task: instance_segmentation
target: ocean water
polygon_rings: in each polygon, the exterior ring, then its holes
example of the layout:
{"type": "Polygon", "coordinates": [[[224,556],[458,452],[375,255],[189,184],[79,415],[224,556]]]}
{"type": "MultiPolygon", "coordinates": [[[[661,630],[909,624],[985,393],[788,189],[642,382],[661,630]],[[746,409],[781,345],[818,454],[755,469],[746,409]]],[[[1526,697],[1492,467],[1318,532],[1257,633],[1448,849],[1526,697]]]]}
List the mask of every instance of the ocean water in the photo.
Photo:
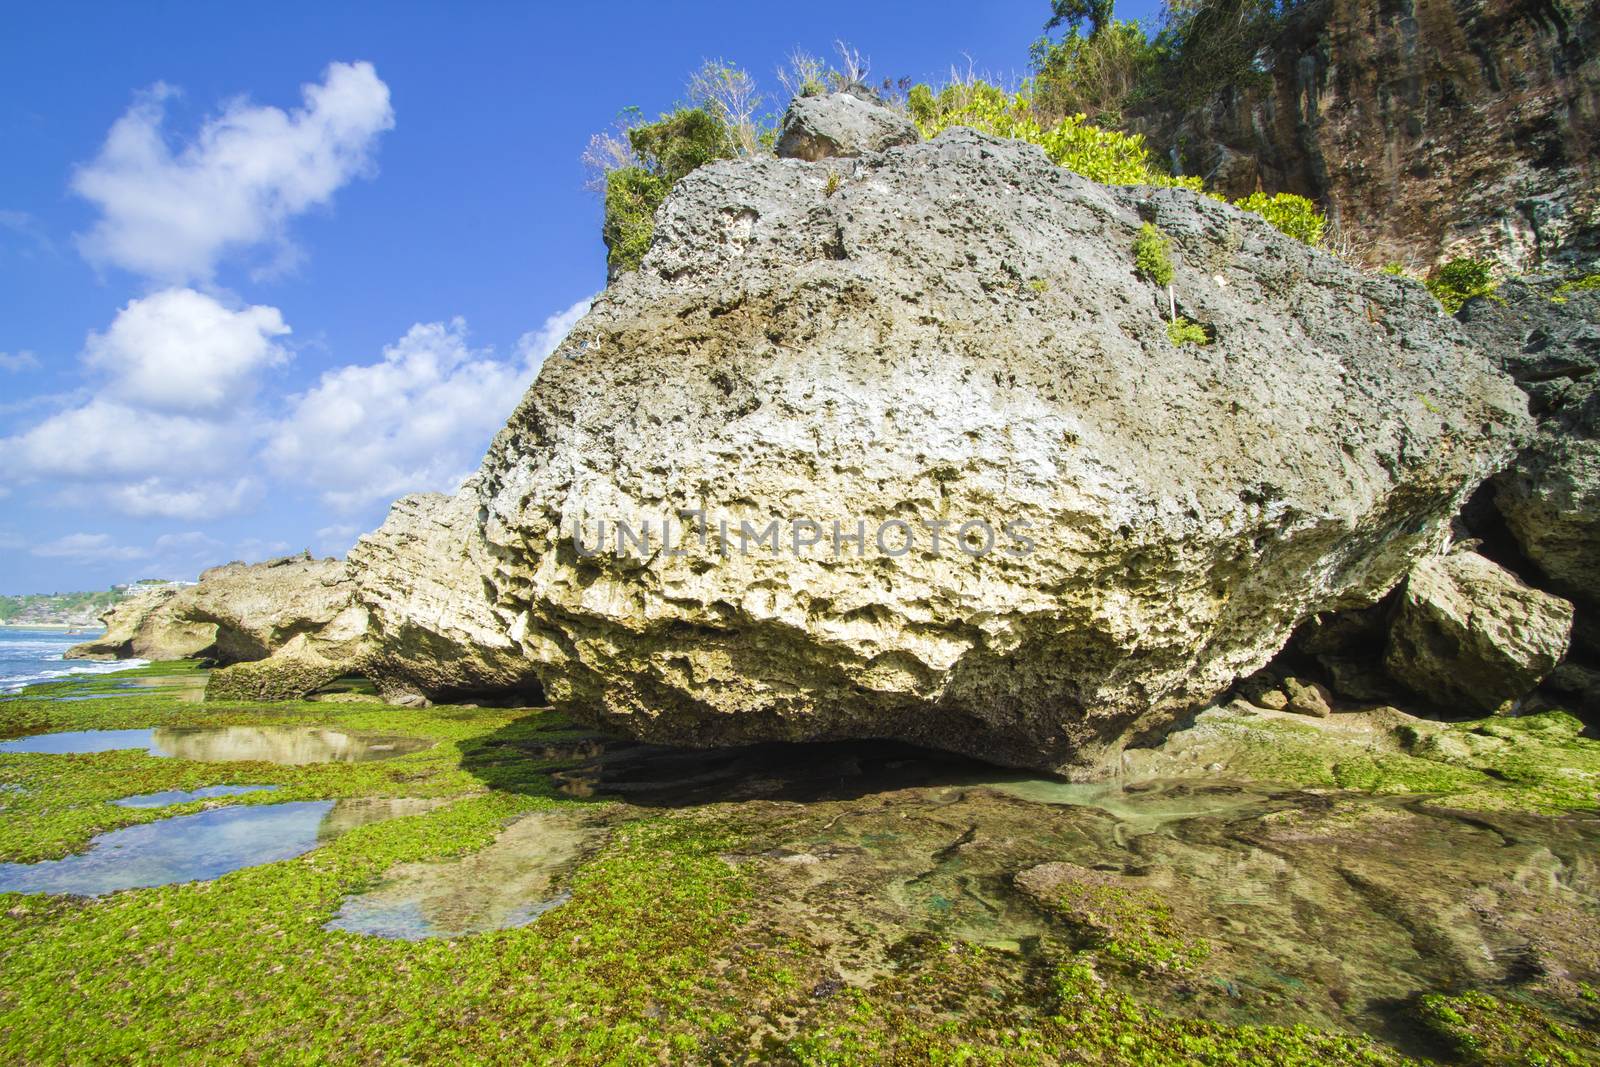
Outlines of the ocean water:
{"type": "Polygon", "coordinates": [[[101,661],[63,660],[63,654],[68,648],[87,640],[98,632],[50,630],[0,627],[0,693],[14,692],[30,684],[52,681],[72,675],[109,673],[144,665],[146,660],[101,661]]]}

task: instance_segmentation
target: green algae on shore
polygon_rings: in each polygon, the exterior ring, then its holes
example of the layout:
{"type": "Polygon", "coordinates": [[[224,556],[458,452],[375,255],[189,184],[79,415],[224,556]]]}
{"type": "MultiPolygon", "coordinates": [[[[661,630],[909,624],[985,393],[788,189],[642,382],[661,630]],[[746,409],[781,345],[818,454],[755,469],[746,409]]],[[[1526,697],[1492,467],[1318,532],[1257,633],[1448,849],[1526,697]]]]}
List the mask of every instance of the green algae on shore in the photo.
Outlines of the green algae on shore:
{"type": "MultiPolygon", "coordinates": [[[[1055,793],[938,756],[894,751],[882,777],[860,749],[797,748],[735,757],[626,753],[621,778],[603,773],[613,742],[545,710],[465,708],[395,709],[367,702],[191,705],[158,688],[79,703],[48,699],[70,687],[43,687],[0,705],[0,735],[141,726],[302,726],[403,735],[431,745],[380,763],[211,764],[126,751],[73,756],[0,755],[8,808],[0,826],[0,860],[46,859],[83,849],[95,834],[171,815],[245,805],[371,797],[428,799],[431,809],[352,828],[304,855],[194,883],[118,892],[98,899],[0,894],[0,1056],[14,1062],[278,1060],[605,1063],[1213,1063],[1591,1062],[1599,947],[1594,863],[1600,832],[1579,799],[1597,747],[1562,718],[1356,730],[1336,736],[1209,716],[1159,755],[1166,784],[1055,793]],[[465,860],[497,869],[494,846],[529,819],[605,828],[591,843],[554,857],[534,896],[556,888],[566,902],[527,925],[491,930],[516,909],[492,900],[451,936],[399,941],[326,928],[352,899],[419,879],[420,893],[445,891],[435,874],[465,860]],[[127,796],[232,782],[277,785],[275,792],[198,799],[163,809],[117,807],[127,796]],[[1382,769],[1369,791],[1339,785],[1361,753],[1382,769]],[[1251,755],[1212,772],[1224,745],[1251,755]],[[1446,778],[1410,778],[1412,765],[1446,767],[1446,778]],[[1296,749],[1287,759],[1267,760],[1277,737],[1296,749]],[[572,796],[558,779],[588,783],[593,797],[572,796]]],[[[193,668],[156,665],[149,675],[179,679],[193,668]]]]}

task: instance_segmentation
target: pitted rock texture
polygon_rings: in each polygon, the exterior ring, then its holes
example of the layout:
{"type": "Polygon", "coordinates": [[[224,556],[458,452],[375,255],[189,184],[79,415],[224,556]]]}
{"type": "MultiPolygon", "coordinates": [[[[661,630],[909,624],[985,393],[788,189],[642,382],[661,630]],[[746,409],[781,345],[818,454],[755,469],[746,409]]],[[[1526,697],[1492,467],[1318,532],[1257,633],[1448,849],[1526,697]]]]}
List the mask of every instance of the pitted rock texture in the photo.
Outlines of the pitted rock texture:
{"type": "Polygon", "coordinates": [[[412,704],[433,700],[457,700],[488,696],[521,696],[531,703],[542,702],[537,674],[486,598],[484,584],[494,566],[477,524],[479,506],[470,486],[455,497],[419,493],[396,500],[382,528],[361,538],[350,554],[351,570],[359,576],[361,600],[369,614],[372,639],[362,667],[389,702],[412,704]]]}
{"type": "Polygon", "coordinates": [[[849,92],[837,92],[824,95],[796,97],[787,110],[779,134],[776,153],[781,157],[800,159],[813,162],[832,157],[854,157],[898,146],[916,144],[921,138],[916,126],[899,112],[877,105],[849,92]]]}
{"type": "Polygon", "coordinates": [[[1491,360],[1503,364],[1527,392],[1540,429],[1509,468],[1494,480],[1493,501],[1522,553],[1555,590],[1578,601],[1588,614],[1600,613],[1600,291],[1561,293],[1554,281],[1503,284],[1497,300],[1473,299],[1458,313],[1464,327],[1491,360]]]}
{"type": "Polygon", "coordinates": [[[176,618],[170,610],[172,603],[187,587],[173,584],[141,588],[112,606],[99,617],[108,630],[95,640],[74,646],[64,654],[67,659],[111,660],[136,658],[157,661],[186,659],[202,654],[216,643],[215,624],[189,622],[176,618]]]}
{"type": "Polygon", "coordinates": [[[412,643],[390,661],[390,688],[461,684],[447,661],[489,623],[537,673],[555,706],[643,738],[697,746],[775,738],[899,737],[1013,764],[1094,774],[1128,737],[1158,730],[1266,663],[1309,614],[1375,602],[1441,541],[1462,496],[1504,461],[1527,422],[1524,397],[1471,347],[1417,284],[1361,274],[1228,206],[1178,190],[1107,189],[1050,164],[1038,148],[955,129],[930,142],[822,167],[787,158],[717,162],[686,177],[658,213],[655,243],[640,269],[614,283],[554,355],[493,445],[474,486],[408,516],[449,552],[393,550],[398,578],[374,618],[412,643]],[[1134,273],[1132,242],[1146,219],[1173,237],[1178,309],[1216,335],[1211,345],[1172,346],[1163,319],[1168,297],[1134,273]],[[1003,536],[987,555],[932,549],[925,522],[1027,522],[1032,551],[1003,536]],[[796,551],[739,545],[740,522],[760,532],[772,521],[820,523],[825,543],[796,551]],[[601,523],[648,521],[656,533],[650,551],[580,555],[575,528],[592,548],[601,523]],[[659,525],[682,508],[703,510],[707,529],[663,549],[659,525]],[[915,552],[879,551],[872,534],[891,518],[915,525],[915,552]],[[832,522],[868,524],[866,552],[832,552],[832,522]]]}
{"type": "Polygon", "coordinates": [[[1385,663],[1390,675],[1439,706],[1462,706],[1475,711],[1496,712],[1529,693],[1566,656],[1571,636],[1574,609],[1569,602],[1527,586],[1499,565],[1475,553],[1463,551],[1422,561],[1409,575],[1390,631],[1385,663]]]}
{"type": "Polygon", "coordinates": [[[68,655],[83,657],[170,659],[201,657],[223,666],[263,659],[275,653],[343,662],[360,657],[368,624],[365,609],[354,600],[355,587],[343,560],[314,558],[304,554],[254,564],[234,563],[204,571],[198,584],[125,601],[108,621],[112,627],[103,638],[71,650],[68,655]]]}
{"type": "Polygon", "coordinates": [[[1174,148],[1185,173],[1199,174],[1232,198],[1263,190],[1299,193],[1320,201],[1373,265],[1395,260],[1421,269],[1450,256],[1471,255],[1499,260],[1516,272],[1548,262],[1582,262],[1600,251],[1600,4],[1527,0],[1310,0],[1291,11],[1278,38],[1257,57],[1267,75],[1245,75],[1181,115],[1151,114],[1148,132],[1163,155],[1174,148]]]}

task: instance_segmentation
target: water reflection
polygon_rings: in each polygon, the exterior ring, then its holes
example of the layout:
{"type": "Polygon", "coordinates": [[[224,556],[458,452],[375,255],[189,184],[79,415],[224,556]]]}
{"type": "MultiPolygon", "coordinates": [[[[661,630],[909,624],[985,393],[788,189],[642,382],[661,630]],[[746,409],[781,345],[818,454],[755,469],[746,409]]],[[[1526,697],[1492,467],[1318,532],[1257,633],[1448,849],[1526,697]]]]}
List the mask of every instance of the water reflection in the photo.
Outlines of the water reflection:
{"type": "Polygon", "coordinates": [[[150,729],[92,730],[51,733],[0,742],[0,753],[82,754],[124,749],[143,749],[153,755],[206,762],[263,761],[284,765],[300,765],[335,762],[358,762],[392,758],[431,747],[430,741],[408,737],[367,735],[315,727],[279,726],[233,726],[225,727],[165,727],[150,729]]]}
{"type": "Polygon", "coordinates": [[[213,879],[234,870],[297,857],[359,825],[426,810],[437,802],[408,799],[363,801],[306,801],[267,805],[224,807],[116,830],[97,836],[83,854],[28,864],[0,863],[0,891],[66,893],[94,896],[125,889],[213,879]]]}

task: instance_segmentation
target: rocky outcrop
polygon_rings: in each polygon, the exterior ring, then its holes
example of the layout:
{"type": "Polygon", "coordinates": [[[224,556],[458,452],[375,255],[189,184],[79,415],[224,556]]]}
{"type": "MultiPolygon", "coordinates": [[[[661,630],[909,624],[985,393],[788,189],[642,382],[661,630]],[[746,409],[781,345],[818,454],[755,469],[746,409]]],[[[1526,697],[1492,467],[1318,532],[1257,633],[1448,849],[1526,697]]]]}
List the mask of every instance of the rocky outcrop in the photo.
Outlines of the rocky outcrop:
{"type": "Polygon", "coordinates": [[[921,138],[916,126],[901,113],[872,103],[848,91],[823,95],[795,97],[787,110],[778,136],[777,151],[778,156],[814,162],[833,157],[852,157],[919,142],[921,138]]]}
{"type": "Polygon", "coordinates": [[[1531,691],[1567,653],[1573,618],[1571,603],[1529,587],[1495,563],[1475,553],[1464,551],[1422,561],[1409,575],[1390,634],[1384,663],[1392,676],[1437,706],[1459,706],[1477,712],[1499,712],[1531,691]]]}
{"type": "Polygon", "coordinates": [[[531,703],[543,702],[535,669],[494,609],[484,585],[494,565],[479,529],[479,507],[471,484],[457,495],[419,494],[397,500],[382,528],[362,538],[350,552],[350,567],[359,576],[361,599],[370,619],[370,649],[363,657],[364,671],[390,703],[414,704],[427,700],[456,700],[492,696],[519,696],[531,703]]]}
{"type": "Polygon", "coordinates": [[[189,659],[203,654],[216,643],[216,627],[213,623],[188,621],[177,617],[172,610],[173,601],[189,588],[174,583],[138,588],[99,616],[107,628],[105,633],[94,640],[74,646],[64,654],[67,659],[109,660],[130,658],[164,661],[189,659]]]}
{"type": "Polygon", "coordinates": [[[1362,275],[1283,236],[1256,217],[1180,190],[1107,189],[1050,164],[1038,148],[955,129],[930,142],[817,167],[792,158],[716,162],[683,179],[657,215],[656,240],[642,267],[613,284],[555,354],[494,444],[476,481],[454,499],[406,503],[355,554],[373,619],[386,690],[433,695],[531,669],[555,706],[642,738],[697,745],[779,738],[898,737],[1020,765],[1070,770],[1096,767],[1130,735],[1159,729],[1266,663],[1307,615],[1376,601],[1440,543],[1462,496],[1503,461],[1525,424],[1524,401],[1413,282],[1362,275]],[[1173,346],[1165,328],[1166,295],[1134,273],[1132,242],[1146,220],[1173,238],[1178,309],[1205,329],[1210,344],[1173,346]]]}
{"type": "Polygon", "coordinates": [[[1256,59],[1267,74],[1240,73],[1228,87],[1176,119],[1151,115],[1151,139],[1174,156],[1186,173],[1199,174],[1230,197],[1259,190],[1296,192],[1320,201],[1371,262],[1398,261],[1419,268],[1452,255],[1490,256],[1521,272],[1542,263],[1590,260],[1600,248],[1600,6],[1532,0],[1421,0],[1391,5],[1374,0],[1310,0],[1290,16],[1281,35],[1256,59]]]}
{"type": "Polygon", "coordinates": [[[259,660],[276,652],[334,660],[349,660],[359,655],[366,632],[366,610],[355,598],[355,585],[344,562],[336,559],[314,559],[308,553],[254,564],[233,563],[203,572],[199,584],[186,590],[167,610],[186,621],[216,625],[216,641],[206,656],[221,665],[259,660]]]}
{"type": "Polygon", "coordinates": [[[233,563],[205,571],[198,585],[158,587],[125,600],[107,614],[108,632],[101,638],[68,651],[71,658],[206,659],[219,666],[256,661],[280,652],[301,662],[312,661],[350,666],[364,655],[367,624],[366,609],[355,599],[356,586],[342,560],[316,560],[305,554],[253,564],[233,563]]]}

